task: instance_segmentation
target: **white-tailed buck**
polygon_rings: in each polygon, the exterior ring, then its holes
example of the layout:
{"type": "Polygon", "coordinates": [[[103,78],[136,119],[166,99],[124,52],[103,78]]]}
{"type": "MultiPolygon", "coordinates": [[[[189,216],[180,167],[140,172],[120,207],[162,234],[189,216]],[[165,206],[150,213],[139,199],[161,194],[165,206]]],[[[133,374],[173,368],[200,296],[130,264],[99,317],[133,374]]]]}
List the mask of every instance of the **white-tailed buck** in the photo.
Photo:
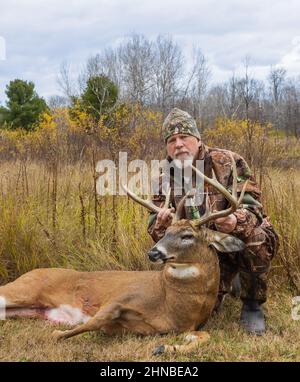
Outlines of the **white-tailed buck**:
{"type": "MultiPolygon", "coordinates": [[[[57,339],[66,338],[88,331],[102,330],[108,334],[115,334],[129,332],[145,335],[174,332],[179,333],[195,331],[209,318],[216,302],[219,283],[219,265],[215,249],[222,252],[235,252],[244,249],[243,242],[232,236],[207,229],[203,225],[213,219],[230,214],[240,205],[244,192],[237,198],[237,180],[235,162],[233,161],[234,180],[231,194],[214,179],[210,179],[194,168],[197,173],[226,197],[231,207],[223,211],[214,212],[210,211],[198,220],[177,220],[184,202],[183,198],[171,225],[167,230],[165,235],[148,253],[150,260],[157,263],[164,263],[164,268],[160,271],[115,271],[81,272],[69,269],[36,269],[23,275],[13,282],[0,287],[0,303],[5,306],[5,317],[30,317],[46,319],[61,323],[75,325],[73,329],[62,331],[55,330],[53,334],[57,339]]],[[[208,334],[204,332],[195,332],[186,338],[191,341],[188,345],[159,347],[155,352],[170,351],[186,351],[208,338],[208,334]]],[[[152,211],[159,212],[159,207],[136,196],[126,189],[128,195],[152,211]]],[[[166,205],[170,202],[167,196],[166,205]]]]}

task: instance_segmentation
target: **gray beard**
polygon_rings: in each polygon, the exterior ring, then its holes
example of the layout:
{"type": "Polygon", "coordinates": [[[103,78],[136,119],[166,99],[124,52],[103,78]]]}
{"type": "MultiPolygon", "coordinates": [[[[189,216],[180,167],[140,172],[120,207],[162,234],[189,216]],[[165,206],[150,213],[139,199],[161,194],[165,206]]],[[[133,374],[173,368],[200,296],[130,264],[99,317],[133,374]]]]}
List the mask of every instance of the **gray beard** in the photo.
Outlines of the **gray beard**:
{"type": "Polygon", "coordinates": [[[192,156],[188,156],[190,157],[180,160],[182,159],[173,159],[174,165],[175,166],[179,169],[183,169],[189,167],[193,162],[194,157],[192,156]]]}

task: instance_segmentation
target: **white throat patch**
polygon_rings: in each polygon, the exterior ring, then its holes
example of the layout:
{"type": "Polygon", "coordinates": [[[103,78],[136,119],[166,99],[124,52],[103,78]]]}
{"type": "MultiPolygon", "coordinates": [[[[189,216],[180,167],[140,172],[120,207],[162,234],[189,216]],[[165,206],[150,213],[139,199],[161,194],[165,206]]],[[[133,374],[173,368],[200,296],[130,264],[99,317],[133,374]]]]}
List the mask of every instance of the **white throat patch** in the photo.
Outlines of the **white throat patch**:
{"type": "Polygon", "coordinates": [[[198,268],[192,265],[182,264],[174,264],[174,266],[172,265],[168,268],[167,272],[173,277],[175,278],[182,279],[194,278],[198,276],[199,276],[200,272],[199,272],[198,268]]]}

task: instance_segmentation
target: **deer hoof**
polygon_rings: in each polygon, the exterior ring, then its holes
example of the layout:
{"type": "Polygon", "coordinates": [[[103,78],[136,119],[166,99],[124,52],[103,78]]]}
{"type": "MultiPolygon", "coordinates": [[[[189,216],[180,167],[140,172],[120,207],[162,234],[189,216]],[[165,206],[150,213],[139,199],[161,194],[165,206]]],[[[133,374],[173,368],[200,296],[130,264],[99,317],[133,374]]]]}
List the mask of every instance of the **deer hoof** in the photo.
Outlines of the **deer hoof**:
{"type": "Polygon", "coordinates": [[[157,347],[153,350],[152,355],[160,355],[164,353],[165,351],[165,346],[163,345],[161,345],[157,347]]]}
{"type": "Polygon", "coordinates": [[[60,330],[56,330],[52,332],[52,337],[57,340],[59,340],[63,338],[63,334],[64,332],[60,330]]]}

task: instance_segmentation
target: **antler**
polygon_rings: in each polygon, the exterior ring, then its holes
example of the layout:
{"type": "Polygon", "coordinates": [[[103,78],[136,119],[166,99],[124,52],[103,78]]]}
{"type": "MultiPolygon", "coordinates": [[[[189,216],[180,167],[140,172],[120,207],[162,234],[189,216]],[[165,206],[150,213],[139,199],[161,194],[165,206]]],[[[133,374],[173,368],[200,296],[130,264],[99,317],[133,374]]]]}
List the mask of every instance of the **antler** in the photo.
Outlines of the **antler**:
{"type": "Polygon", "coordinates": [[[176,213],[174,219],[173,217],[173,222],[178,221],[182,219],[182,214],[183,212],[186,199],[191,195],[192,190],[191,190],[187,192],[180,201],[177,207],[176,213]]]}
{"type": "MultiPolygon", "coordinates": [[[[240,195],[237,199],[237,173],[236,164],[234,158],[230,152],[230,156],[232,161],[233,179],[232,190],[232,194],[226,190],[226,188],[215,179],[209,178],[192,165],[191,166],[194,171],[204,180],[211,185],[222,194],[223,194],[230,204],[229,208],[221,211],[217,211],[212,213],[207,211],[209,206],[208,201],[206,203],[206,211],[205,215],[196,221],[194,223],[198,226],[202,225],[210,221],[221,217],[225,217],[236,211],[241,203],[247,186],[248,180],[246,181],[240,195]]],[[[208,199],[208,195],[206,195],[206,199],[208,199]]]]}
{"type": "MultiPolygon", "coordinates": [[[[240,195],[237,199],[237,173],[236,164],[234,158],[230,152],[230,156],[232,161],[233,173],[233,177],[232,194],[221,184],[217,180],[215,175],[213,179],[209,178],[192,165],[191,166],[194,171],[204,180],[211,185],[222,194],[223,194],[230,204],[230,207],[222,211],[210,212],[208,195],[206,195],[206,210],[205,215],[198,219],[194,221],[194,224],[198,226],[205,224],[210,221],[221,217],[225,217],[231,214],[238,208],[242,201],[247,185],[248,181],[246,181],[240,195]]],[[[152,212],[159,213],[162,208],[157,206],[150,200],[146,200],[141,198],[131,191],[123,184],[120,184],[129,197],[152,212]]],[[[182,199],[179,204],[177,209],[176,216],[173,212],[171,215],[173,221],[180,220],[180,216],[186,199],[190,194],[189,191],[182,199]]],[[[168,208],[169,206],[171,192],[171,188],[169,187],[166,197],[165,203],[163,208],[168,208]]]]}
{"type": "MultiPolygon", "coordinates": [[[[155,205],[152,201],[143,199],[138,196],[127,188],[124,184],[121,183],[121,185],[124,190],[128,195],[128,196],[136,202],[143,206],[149,210],[153,212],[158,213],[160,212],[162,208],[155,205]]],[[[170,202],[171,188],[170,186],[169,188],[166,197],[166,198],[163,209],[164,208],[168,208],[170,202]]],[[[172,217],[174,217],[174,214],[171,214],[172,217]]]]}
{"type": "MultiPolygon", "coordinates": [[[[168,188],[168,191],[166,195],[166,199],[163,207],[159,207],[154,204],[151,200],[146,200],[141,198],[131,191],[123,184],[121,184],[121,185],[124,190],[128,195],[128,196],[136,202],[145,207],[149,210],[153,212],[158,213],[160,212],[162,208],[169,208],[170,199],[171,193],[171,187],[168,188]]],[[[188,191],[181,200],[177,208],[176,213],[176,214],[172,213],[170,214],[172,218],[173,223],[181,219],[181,217],[184,206],[186,199],[190,194],[191,191],[188,191]]]]}

